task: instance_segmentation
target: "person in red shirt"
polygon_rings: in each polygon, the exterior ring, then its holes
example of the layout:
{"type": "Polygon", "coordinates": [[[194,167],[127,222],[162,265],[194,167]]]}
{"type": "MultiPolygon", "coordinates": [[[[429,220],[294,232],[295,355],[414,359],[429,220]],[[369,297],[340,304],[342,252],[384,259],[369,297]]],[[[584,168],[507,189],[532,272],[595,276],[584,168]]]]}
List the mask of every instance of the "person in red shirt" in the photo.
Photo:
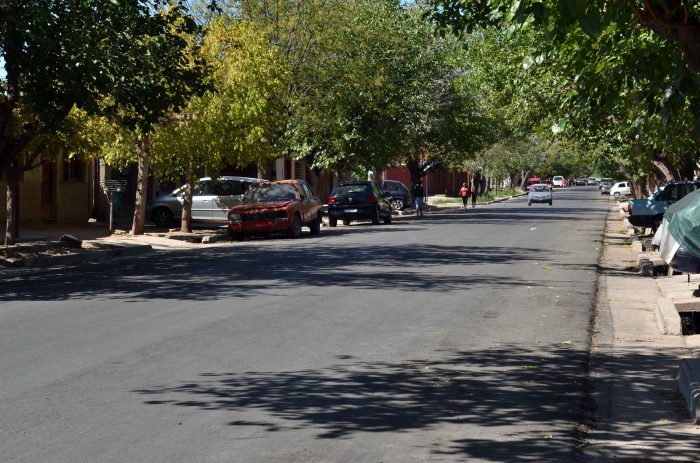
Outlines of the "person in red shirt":
{"type": "Polygon", "coordinates": [[[463,201],[463,208],[467,210],[468,202],[468,201],[471,195],[471,191],[464,182],[459,192],[459,194],[463,201]]]}

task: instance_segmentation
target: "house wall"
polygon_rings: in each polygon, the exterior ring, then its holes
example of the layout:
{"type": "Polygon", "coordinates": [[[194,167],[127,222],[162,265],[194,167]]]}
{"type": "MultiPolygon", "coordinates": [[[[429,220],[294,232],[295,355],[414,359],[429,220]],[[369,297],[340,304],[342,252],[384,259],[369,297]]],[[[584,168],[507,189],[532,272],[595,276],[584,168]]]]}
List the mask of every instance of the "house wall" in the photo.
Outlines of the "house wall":
{"type": "MultiPolygon", "coordinates": [[[[90,217],[91,208],[90,203],[90,175],[89,162],[82,163],[82,177],[78,180],[64,180],[63,165],[62,161],[42,165],[23,173],[19,184],[20,224],[35,224],[50,221],[65,223],[77,223],[86,222],[90,217]]],[[[7,198],[7,184],[3,179],[0,183],[0,221],[5,222],[7,218],[6,202],[7,198]]]]}
{"type": "MultiPolygon", "coordinates": [[[[423,184],[426,195],[432,195],[443,194],[449,196],[458,196],[459,191],[463,183],[470,184],[471,177],[468,172],[464,171],[460,172],[458,171],[441,170],[431,173],[423,178],[423,184]]],[[[382,180],[397,180],[402,182],[410,188],[412,187],[409,169],[405,166],[394,167],[389,168],[383,173],[382,180]]]]}

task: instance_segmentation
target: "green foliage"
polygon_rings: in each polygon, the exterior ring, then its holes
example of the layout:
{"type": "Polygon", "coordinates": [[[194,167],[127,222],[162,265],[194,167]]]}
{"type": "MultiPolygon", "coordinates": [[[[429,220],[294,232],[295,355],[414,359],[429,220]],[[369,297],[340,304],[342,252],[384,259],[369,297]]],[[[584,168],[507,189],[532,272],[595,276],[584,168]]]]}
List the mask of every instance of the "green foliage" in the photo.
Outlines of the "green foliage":
{"type": "Polygon", "coordinates": [[[612,163],[629,178],[644,178],[658,162],[668,165],[680,176],[698,160],[696,124],[700,115],[699,75],[687,68],[688,55],[683,55],[676,39],[653,33],[644,27],[649,6],[636,11],[627,4],[562,1],[514,1],[454,2],[432,1],[431,5],[451,4],[451,8],[434,10],[433,16],[444,25],[454,27],[464,36],[481,71],[478,78],[483,84],[491,106],[500,111],[516,133],[526,134],[530,132],[575,144],[580,155],[591,164],[608,172],[612,163]],[[475,4],[490,11],[486,19],[472,17],[469,13],[455,7],[475,4]],[[463,35],[468,30],[476,31],[470,35],[463,35]]]}
{"type": "Polygon", "coordinates": [[[201,70],[196,63],[187,62],[182,53],[187,44],[183,36],[196,32],[196,26],[180,2],[172,0],[76,1],[5,0],[0,7],[0,53],[5,63],[6,77],[0,83],[0,165],[1,175],[38,132],[57,128],[74,106],[93,114],[106,114],[126,127],[146,131],[166,113],[182,105],[193,88],[197,86],[201,70]],[[18,111],[32,116],[16,132],[9,132],[18,111]]]}
{"type": "Polygon", "coordinates": [[[277,51],[268,45],[267,38],[252,24],[246,21],[231,21],[221,18],[210,23],[203,41],[202,52],[212,71],[211,76],[212,89],[202,95],[191,99],[187,108],[158,130],[153,139],[154,166],[163,178],[178,179],[194,169],[207,167],[215,171],[227,165],[245,166],[253,162],[260,162],[279,157],[282,151],[273,141],[285,123],[283,115],[285,111],[279,95],[286,90],[288,70],[285,64],[279,61],[277,51]]]}

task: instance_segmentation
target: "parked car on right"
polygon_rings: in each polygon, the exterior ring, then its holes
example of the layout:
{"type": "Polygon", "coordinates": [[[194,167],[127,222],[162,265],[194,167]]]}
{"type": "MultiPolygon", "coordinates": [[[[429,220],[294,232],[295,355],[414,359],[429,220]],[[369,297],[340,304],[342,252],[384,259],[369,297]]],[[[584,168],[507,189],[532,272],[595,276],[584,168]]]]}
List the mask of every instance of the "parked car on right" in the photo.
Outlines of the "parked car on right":
{"type": "Polygon", "coordinates": [[[622,196],[631,196],[631,186],[629,182],[624,181],[622,182],[618,182],[613,185],[610,190],[610,195],[617,199],[618,199],[622,196]]]}
{"type": "Polygon", "coordinates": [[[392,207],[389,201],[391,197],[385,194],[376,183],[369,181],[354,181],[352,182],[341,182],[335,186],[328,200],[328,215],[330,227],[335,227],[339,219],[343,221],[343,225],[349,225],[352,220],[370,219],[374,225],[379,224],[382,219],[386,225],[392,223],[392,207]]]}
{"type": "Polygon", "coordinates": [[[400,181],[394,180],[383,180],[381,186],[381,187],[385,194],[391,197],[390,202],[394,210],[404,210],[407,206],[411,206],[413,204],[412,193],[408,187],[400,181]]]}
{"type": "Polygon", "coordinates": [[[628,202],[628,211],[629,215],[627,218],[631,225],[636,227],[651,228],[654,232],[658,229],[662,222],[664,214],[669,207],[688,194],[696,190],[700,189],[700,181],[686,181],[682,182],[674,182],[666,184],[650,195],[650,197],[645,199],[633,199],[628,202]]]}

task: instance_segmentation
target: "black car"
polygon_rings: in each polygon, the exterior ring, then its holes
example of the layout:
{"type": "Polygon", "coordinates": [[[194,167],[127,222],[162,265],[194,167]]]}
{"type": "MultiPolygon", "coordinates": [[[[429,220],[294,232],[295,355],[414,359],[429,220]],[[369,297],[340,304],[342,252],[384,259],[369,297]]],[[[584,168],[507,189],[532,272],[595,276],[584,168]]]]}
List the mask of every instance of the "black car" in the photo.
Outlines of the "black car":
{"type": "Polygon", "coordinates": [[[390,203],[391,196],[386,195],[378,185],[369,181],[356,181],[354,182],[343,182],[336,185],[329,198],[328,207],[329,227],[335,227],[338,220],[342,220],[345,225],[349,225],[351,221],[367,219],[372,220],[373,224],[378,224],[382,219],[386,225],[392,222],[392,207],[390,203]]]}
{"type": "Polygon", "coordinates": [[[399,181],[395,180],[383,180],[381,186],[381,187],[385,194],[391,197],[390,200],[391,205],[394,210],[403,210],[407,207],[410,207],[413,203],[411,190],[406,185],[399,181]]]}

